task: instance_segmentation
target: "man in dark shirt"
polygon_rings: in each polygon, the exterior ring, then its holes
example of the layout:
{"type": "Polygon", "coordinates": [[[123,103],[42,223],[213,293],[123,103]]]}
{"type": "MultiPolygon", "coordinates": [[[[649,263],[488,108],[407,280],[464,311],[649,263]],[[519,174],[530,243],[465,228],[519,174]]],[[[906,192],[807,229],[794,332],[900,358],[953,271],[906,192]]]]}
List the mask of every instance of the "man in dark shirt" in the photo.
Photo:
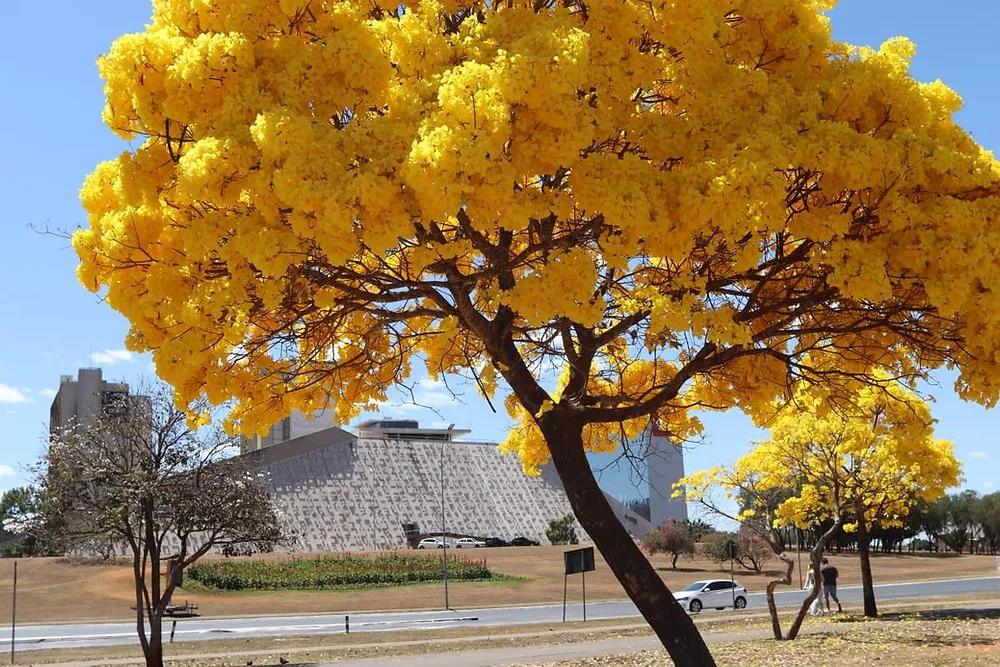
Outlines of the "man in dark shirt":
{"type": "Polygon", "coordinates": [[[842,608],[837,595],[837,579],[839,575],[837,568],[829,563],[827,558],[823,558],[820,572],[822,576],[823,594],[827,611],[831,611],[830,604],[831,597],[836,603],[838,608],[838,612],[842,612],[842,608]]]}

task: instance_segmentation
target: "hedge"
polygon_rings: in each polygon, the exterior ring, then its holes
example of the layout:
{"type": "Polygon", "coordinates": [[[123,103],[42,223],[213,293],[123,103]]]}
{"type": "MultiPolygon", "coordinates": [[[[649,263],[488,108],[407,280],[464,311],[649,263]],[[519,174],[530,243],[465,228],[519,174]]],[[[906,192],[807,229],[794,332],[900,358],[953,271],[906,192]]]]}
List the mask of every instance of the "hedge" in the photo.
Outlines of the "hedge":
{"type": "MultiPolygon", "coordinates": [[[[324,590],[345,588],[387,587],[443,580],[442,564],[440,558],[402,554],[366,557],[347,556],[278,561],[230,560],[206,562],[194,565],[186,570],[187,577],[210,589],[233,591],[301,590],[324,590]]],[[[485,560],[448,557],[448,577],[455,580],[478,581],[503,578],[488,567],[485,560]]]]}

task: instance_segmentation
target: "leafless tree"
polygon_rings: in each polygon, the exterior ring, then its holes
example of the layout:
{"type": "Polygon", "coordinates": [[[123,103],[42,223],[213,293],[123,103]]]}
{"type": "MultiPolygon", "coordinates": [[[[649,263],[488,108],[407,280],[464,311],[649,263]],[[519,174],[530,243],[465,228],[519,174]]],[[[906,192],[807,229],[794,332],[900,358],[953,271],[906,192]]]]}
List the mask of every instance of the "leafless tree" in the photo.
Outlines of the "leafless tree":
{"type": "Polygon", "coordinates": [[[280,521],[262,472],[243,457],[232,457],[234,440],[218,427],[197,425],[200,404],[187,413],[175,407],[169,387],[155,385],[104,406],[103,411],[90,425],[72,425],[53,435],[41,469],[45,530],[58,535],[67,549],[90,551],[109,544],[116,552],[131,555],[135,589],[136,629],[148,667],[163,666],[162,621],[185,569],[212,549],[238,547],[265,550],[284,540],[280,521]]]}

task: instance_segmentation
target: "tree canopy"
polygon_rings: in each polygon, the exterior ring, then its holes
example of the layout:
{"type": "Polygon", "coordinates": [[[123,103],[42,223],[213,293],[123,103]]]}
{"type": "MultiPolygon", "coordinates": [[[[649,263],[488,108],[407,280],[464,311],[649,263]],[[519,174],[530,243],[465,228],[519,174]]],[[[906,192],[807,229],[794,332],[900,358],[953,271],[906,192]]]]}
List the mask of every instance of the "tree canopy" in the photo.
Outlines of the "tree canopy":
{"type": "MultiPolygon", "coordinates": [[[[490,395],[498,372],[509,380],[551,355],[573,368],[571,394],[588,397],[592,423],[624,422],[666,407],[685,384],[695,385],[695,399],[718,405],[764,406],[783,385],[789,369],[807,375],[831,370],[865,374],[878,364],[905,375],[950,362],[959,363],[961,394],[991,404],[997,399],[994,300],[998,167],[952,119],[961,99],[941,83],[919,84],[907,72],[914,46],[899,38],[874,51],[832,40],[824,1],[559,3],[422,1],[409,3],[255,0],[238,4],[157,0],[146,31],[119,38],[98,65],[106,83],[106,121],[117,133],[140,144],[94,170],[81,191],[91,226],[75,235],[82,281],[130,319],[130,347],[153,351],[159,373],[187,400],[206,390],[213,400],[238,399],[233,418],[251,429],[268,425],[294,406],[309,410],[334,395],[339,418],[345,422],[410,372],[413,355],[423,355],[433,373],[473,369],[490,395]]],[[[534,416],[548,396],[537,389],[519,396],[534,416]]]]}
{"type": "MultiPolygon", "coordinates": [[[[589,476],[582,449],[610,450],[654,420],[680,440],[698,429],[689,406],[739,407],[757,415],[797,377],[832,386],[847,379],[887,382],[955,364],[960,395],[992,406],[998,397],[996,284],[1000,167],[953,119],[961,99],[941,82],[919,83],[908,73],[914,46],[893,38],[876,50],[835,42],[826,13],[833,0],[586,2],[582,0],[245,0],[157,0],[147,29],[118,39],[99,62],[107,99],[104,120],[135,147],[96,168],[80,191],[90,225],[74,235],[81,281],[130,320],[129,348],[152,351],[159,374],[173,385],[182,404],[204,393],[215,403],[232,400],[231,425],[249,431],[263,430],[293,408],[310,412],[332,400],[342,424],[376,403],[419,362],[432,374],[464,373],[486,397],[509,387],[508,408],[519,422],[506,443],[532,472],[552,456],[583,526],[611,560],[612,543],[624,541],[589,476]],[[557,392],[544,381],[553,368],[564,373],[557,392]]],[[[667,595],[647,571],[649,596],[667,595]]],[[[689,664],[709,664],[706,650],[689,664]]]]}
{"type": "Polygon", "coordinates": [[[781,552],[773,529],[787,524],[803,529],[828,518],[835,522],[818,549],[840,528],[857,533],[867,614],[877,615],[868,551],[870,527],[877,525],[883,528],[899,527],[916,501],[934,501],[959,482],[961,468],[950,441],[934,438],[933,420],[926,402],[901,386],[860,385],[852,403],[837,402],[833,394],[819,385],[802,383],[796,387],[790,401],[779,406],[770,427],[771,436],[730,467],[691,474],[677,484],[686,488],[687,497],[717,509],[718,504],[710,498],[715,487],[740,497],[745,503],[737,517],[770,541],[775,550],[781,552]]]}

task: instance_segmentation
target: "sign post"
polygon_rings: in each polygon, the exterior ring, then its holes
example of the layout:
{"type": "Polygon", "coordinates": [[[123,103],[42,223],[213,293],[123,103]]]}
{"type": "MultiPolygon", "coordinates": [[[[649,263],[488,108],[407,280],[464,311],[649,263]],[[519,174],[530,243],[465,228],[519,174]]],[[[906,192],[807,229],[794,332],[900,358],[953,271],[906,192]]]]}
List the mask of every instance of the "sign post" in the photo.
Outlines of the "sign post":
{"type": "Polygon", "coordinates": [[[735,610],[735,588],[734,567],[734,563],[737,552],[737,544],[734,540],[727,541],[727,551],[731,561],[731,582],[732,602],[735,610]]]}
{"type": "Polygon", "coordinates": [[[593,547],[588,547],[577,549],[564,552],[564,564],[565,568],[564,577],[564,589],[563,622],[566,621],[567,587],[568,577],[570,574],[581,573],[582,577],[582,586],[583,620],[586,621],[586,601],[585,572],[594,570],[594,551],[593,547]]]}
{"type": "Polygon", "coordinates": [[[14,664],[15,660],[15,641],[16,619],[16,601],[17,579],[17,569],[18,563],[15,559],[14,563],[13,580],[12,613],[11,626],[11,664],[14,664]]]}

